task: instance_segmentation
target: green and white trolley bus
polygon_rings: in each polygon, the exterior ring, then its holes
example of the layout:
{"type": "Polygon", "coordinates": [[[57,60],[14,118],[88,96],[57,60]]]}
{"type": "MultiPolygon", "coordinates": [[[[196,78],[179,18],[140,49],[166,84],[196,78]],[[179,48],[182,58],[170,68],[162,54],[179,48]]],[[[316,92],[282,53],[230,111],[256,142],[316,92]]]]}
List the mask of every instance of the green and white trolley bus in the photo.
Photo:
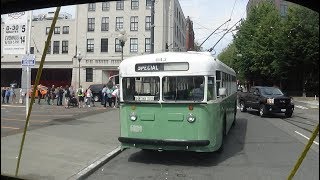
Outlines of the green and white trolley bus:
{"type": "Polygon", "coordinates": [[[224,136],[228,133],[236,118],[236,75],[235,71],[220,61],[216,59],[208,52],[168,52],[162,53],[131,57],[122,61],[119,68],[120,98],[120,115],[121,131],[118,139],[121,143],[122,149],[132,147],[143,149],[160,150],[180,150],[202,152],[210,152],[222,149],[223,141],[224,136]]]}

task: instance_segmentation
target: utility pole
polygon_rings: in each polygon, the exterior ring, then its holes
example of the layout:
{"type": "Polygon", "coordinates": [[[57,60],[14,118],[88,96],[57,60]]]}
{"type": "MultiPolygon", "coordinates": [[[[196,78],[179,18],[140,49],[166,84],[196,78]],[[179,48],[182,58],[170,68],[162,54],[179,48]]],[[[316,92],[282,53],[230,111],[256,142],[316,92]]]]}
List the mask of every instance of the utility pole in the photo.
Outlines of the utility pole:
{"type": "Polygon", "coordinates": [[[155,0],[151,0],[151,42],[150,53],[153,54],[154,52],[154,13],[155,15],[154,4],[155,0]]]}

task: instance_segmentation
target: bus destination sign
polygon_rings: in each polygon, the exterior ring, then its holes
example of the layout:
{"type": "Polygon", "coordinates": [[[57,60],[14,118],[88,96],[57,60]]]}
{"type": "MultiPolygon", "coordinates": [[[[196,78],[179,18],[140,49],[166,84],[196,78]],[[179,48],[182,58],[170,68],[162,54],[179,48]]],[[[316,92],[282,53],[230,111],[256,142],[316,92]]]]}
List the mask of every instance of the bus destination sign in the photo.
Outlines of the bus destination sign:
{"type": "Polygon", "coordinates": [[[152,72],[169,71],[187,71],[189,68],[189,64],[186,62],[172,62],[168,63],[146,63],[136,64],[135,67],[135,71],[138,72],[152,72]]]}
{"type": "Polygon", "coordinates": [[[160,63],[149,63],[147,64],[136,64],[135,69],[136,72],[148,72],[163,71],[163,65],[162,67],[160,63]]]}

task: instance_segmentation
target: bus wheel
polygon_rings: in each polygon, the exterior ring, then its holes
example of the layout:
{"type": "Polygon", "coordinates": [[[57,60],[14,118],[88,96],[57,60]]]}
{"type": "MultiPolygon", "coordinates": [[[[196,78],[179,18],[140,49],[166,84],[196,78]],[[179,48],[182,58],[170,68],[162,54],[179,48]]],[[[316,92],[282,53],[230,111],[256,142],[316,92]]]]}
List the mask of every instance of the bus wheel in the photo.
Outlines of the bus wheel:
{"type": "Polygon", "coordinates": [[[246,112],[247,109],[246,109],[244,101],[240,101],[240,111],[242,112],[246,112]]]}

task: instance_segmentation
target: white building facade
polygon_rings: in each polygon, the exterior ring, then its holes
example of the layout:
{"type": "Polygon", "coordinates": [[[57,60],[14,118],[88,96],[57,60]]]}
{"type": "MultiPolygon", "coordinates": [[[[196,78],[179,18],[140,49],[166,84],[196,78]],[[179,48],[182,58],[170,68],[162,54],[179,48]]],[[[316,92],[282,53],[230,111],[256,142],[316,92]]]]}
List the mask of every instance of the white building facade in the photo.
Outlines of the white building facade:
{"type": "MultiPolygon", "coordinates": [[[[79,80],[79,69],[80,71],[80,84],[85,88],[92,84],[107,83],[111,76],[118,74],[118,67],[121,61],[121,46],[118,37],[121,29],[125,30],[127,39],[123,48],[123,58],[150,53],[151,41],[151,0],[128,0],[126,1],[119,1],[92,3],[79,5],[76,6],[76,15],[73,20],[68,14],[61,15],[57,22],[50,44],[50,53],[48,50],[44,67],[46,71],[47,79],[48,84],[56,84],[60,81],[68,81],[67,85],[72,85],[78,88],[79,80]],[[80,52],[80,70],[77,56],[80,52]]],[[[167,51],[186,51],[186,21],[178,0],[165,0],[155,2],[154,31],[154,52],[157,53],[167,51]]],[[[52,13],[44,16],[38,16],[33,19],[38,21],[32,21],[31,42],[31,53],[36,54],[37,65],[40,61],[49,28],[51,24],[52,13]]],[[[1,70],[9,68],[21,69],[21,56],[9,55],[2,55],[1,60],[1,70]]],[[[3,26],[0,33],[3,35],[3,26]]]]}

